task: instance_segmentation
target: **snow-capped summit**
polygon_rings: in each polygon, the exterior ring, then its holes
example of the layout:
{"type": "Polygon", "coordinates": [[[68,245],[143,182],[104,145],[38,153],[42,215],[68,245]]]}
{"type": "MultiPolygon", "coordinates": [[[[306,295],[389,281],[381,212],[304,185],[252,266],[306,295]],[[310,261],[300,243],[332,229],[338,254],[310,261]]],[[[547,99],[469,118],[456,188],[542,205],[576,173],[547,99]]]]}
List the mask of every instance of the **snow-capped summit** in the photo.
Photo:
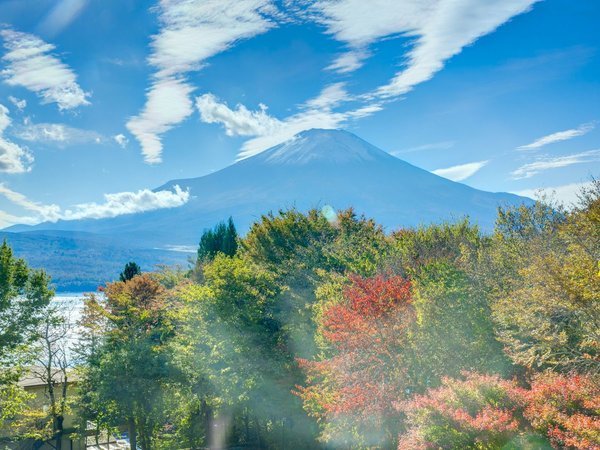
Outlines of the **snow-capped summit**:
{"type": "Polygon", "coordinates": [[[355,135],[346,131],[331,129],[311,129],[301,132],[292,138],[261,153],[255,157],[257,161],[269,164],[302,165],[313,163],[331,163],[336,164],[370,162],[378,160],[383,161],[394,157],[372,145],[355,135]]]}

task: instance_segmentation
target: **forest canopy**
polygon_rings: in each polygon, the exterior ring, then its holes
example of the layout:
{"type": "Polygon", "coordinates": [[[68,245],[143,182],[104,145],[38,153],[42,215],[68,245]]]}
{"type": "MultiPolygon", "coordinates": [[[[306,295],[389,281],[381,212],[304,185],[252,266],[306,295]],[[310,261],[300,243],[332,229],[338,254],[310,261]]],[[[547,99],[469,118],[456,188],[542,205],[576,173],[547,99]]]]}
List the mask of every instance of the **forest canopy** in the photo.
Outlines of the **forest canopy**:
{"type": "MultiPolygon", "coordinates": [[[[381,226],[349,209],[327,217],[316,210],[305,213],[292,209],[263,215],[243,237],[237,235],[232,219],[203,234],[195,266],[188,271],[139,272],[137,265],[129,264],[119,281],[107,284],[100,293],[87,295],[76,352],[77,390],[69,400],[77,409],[80,433],[92,422],[99,432],[111,430],[127,431],[133,449],[247,448],[452,449],[600,449],[600,182],[582,193],[579,205],[569,210],[545,203],[499,210],[495,233],[485,234],[467,220],[386,232],[381,226]]],[[[23,291],[33,312],[47,306],[48,281],[42,273],[28,271],[24,262],[15,261],[6,245],[0,249],[0,273],[14,285],[1,295],[3,307],[23,291]]],[[[13,381],[0,379],[0,405],[26,401],[13,381]]],[[[5,425],[21,423],[27,407],[13,407],[0,415],[5,425]]],[[[56,421],[49,417],[45,425],[51,431],[34,439],[56,439],[56,421]]],[[[33,425],[15,431],[15,439],[31,439],[33,425]]],[[[29,345],[12,340],[0,352],[29,345]]],[[[37,324],[23,323],[26,330],[37,324]]]]}

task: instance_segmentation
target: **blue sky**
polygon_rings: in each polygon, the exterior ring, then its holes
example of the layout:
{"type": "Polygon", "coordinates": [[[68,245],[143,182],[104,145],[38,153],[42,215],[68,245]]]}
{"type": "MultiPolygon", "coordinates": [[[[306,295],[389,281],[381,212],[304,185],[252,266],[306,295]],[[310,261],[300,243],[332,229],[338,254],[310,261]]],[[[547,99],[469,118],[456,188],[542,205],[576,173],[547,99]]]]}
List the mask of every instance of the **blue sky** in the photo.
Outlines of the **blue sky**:
{"type": "Polygon", "coordinates": [[[103,217],[183,204],[190,198],[186,192],[151,192],[169,179],[202,176],[282,141],[303,130],[318,127],[346,129],[406,161],[480,189],[533,194],[537,188],[554,188],[561,199],[569,200],[578,186],[600,173],[600,3],[587,0],[276,0],[165,0],[153,2],[126,0],[1,0],[0,11],[0,226],[49,220],[103,217]]]}

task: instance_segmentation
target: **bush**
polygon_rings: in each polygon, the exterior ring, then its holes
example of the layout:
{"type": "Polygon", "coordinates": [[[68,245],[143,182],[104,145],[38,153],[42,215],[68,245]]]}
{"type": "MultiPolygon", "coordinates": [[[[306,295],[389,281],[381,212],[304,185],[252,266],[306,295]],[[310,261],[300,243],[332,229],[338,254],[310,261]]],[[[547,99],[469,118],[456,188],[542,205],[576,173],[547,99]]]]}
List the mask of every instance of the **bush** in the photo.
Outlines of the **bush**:
{"type": "Polygon", "coordinates": [[[398,409],[406,415],[407,430],[400,436],[398,448],[403,450],[438,449],[501,449],[517,439],[523,425],[519,412],[521,408],[521,400],[520,390],[514,382],[503,380],[497,376],[463,372],[464,380],[444,378],[439,388],[429,390],[425,395],[417,395],[413,399],[398,404],[398,409]]]}
{"type": "Polygon", "coordinates": [[[600,450],[600,384],[598,378],[579,375],[565,376],[549,372],[535,377],[529,390],[523,394],[527,403],[524,414],[535,430],[548,436],[554,448],[568,448],[586,450],[600,450]]]}

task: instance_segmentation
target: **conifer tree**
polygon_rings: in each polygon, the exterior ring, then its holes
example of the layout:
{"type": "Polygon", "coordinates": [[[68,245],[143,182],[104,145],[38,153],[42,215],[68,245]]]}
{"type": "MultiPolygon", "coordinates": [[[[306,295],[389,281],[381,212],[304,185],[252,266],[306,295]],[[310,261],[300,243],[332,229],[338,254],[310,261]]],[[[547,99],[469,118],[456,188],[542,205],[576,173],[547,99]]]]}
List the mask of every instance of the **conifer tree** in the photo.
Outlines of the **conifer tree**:
{"type": "Polygon", "coordinates": [[[139,265],[137,263],[133,262],[128,262],[125,266],[123,272],[121,272],[119,277],[120,281],[125,282],[130,280],[136,276],[141,274],[141,269],[139,265]]]}
{"type": "Polygon", "coordinates": [[[221,222],[212,229],[206,230],[203,234],[200,241],[198,251],[198,261],[213,260],[217,253],[222,253],[228,256],[234,256],[237,250],[237,232],[235,226],[231,217],[229,217],[227,224],[221,222]]]}

